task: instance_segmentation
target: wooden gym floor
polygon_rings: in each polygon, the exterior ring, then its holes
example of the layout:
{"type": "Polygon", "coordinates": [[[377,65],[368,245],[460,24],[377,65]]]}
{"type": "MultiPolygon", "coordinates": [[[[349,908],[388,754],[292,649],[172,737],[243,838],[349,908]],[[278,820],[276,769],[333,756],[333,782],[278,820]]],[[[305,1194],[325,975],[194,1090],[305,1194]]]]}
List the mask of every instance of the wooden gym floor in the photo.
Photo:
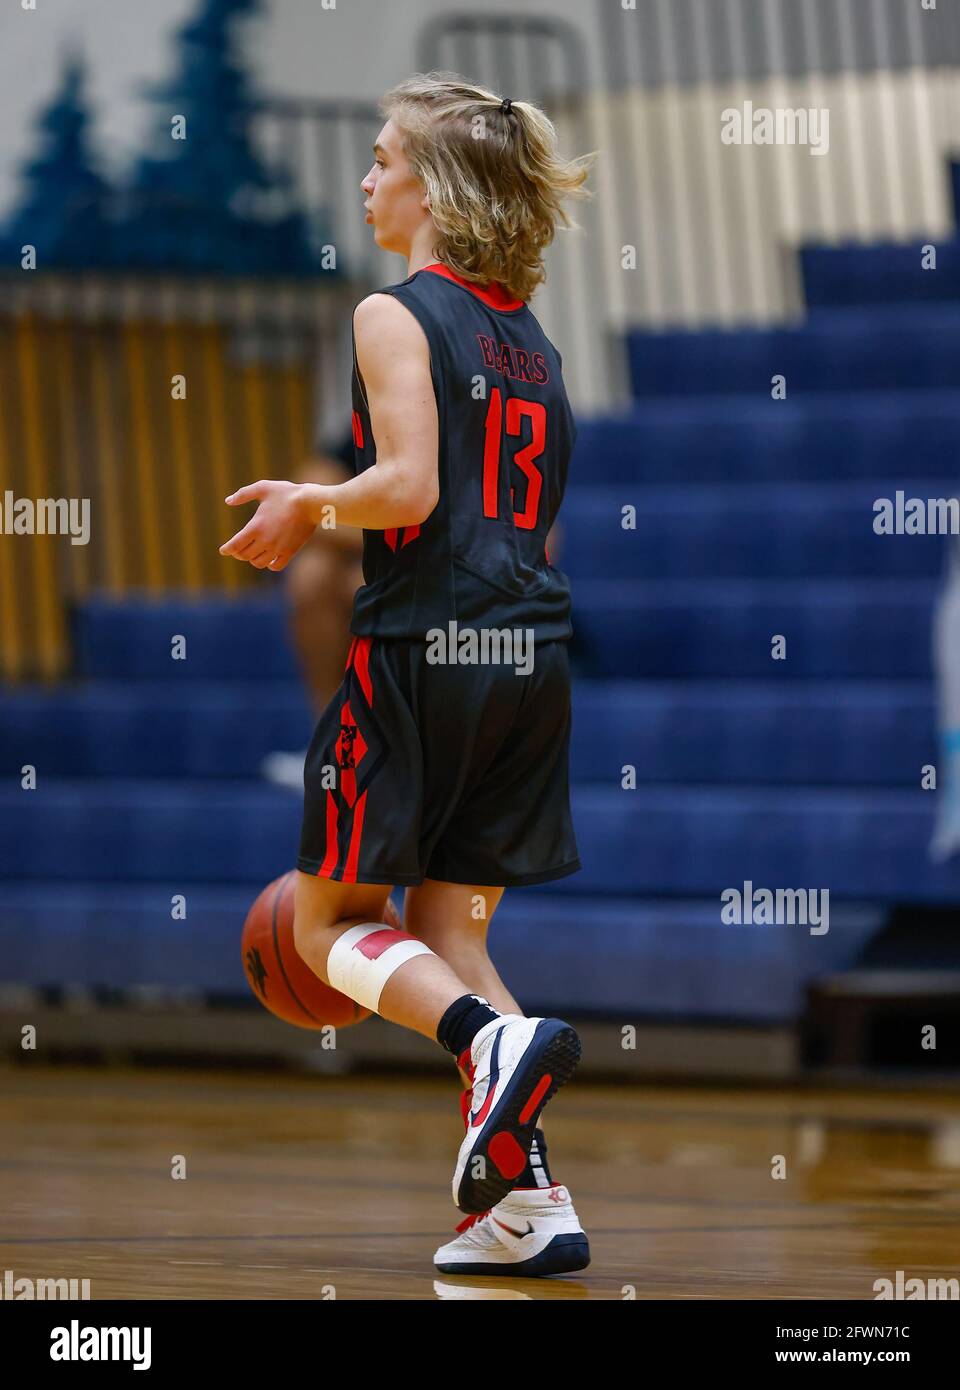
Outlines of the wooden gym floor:
{"type": "Polygon", "coordinates": [[[450,1179],[461,1132],[456,1084],[406,1078],[336,1079],[219,1072],[54,1068],[28,1062],[0,1069],[0,1276],[90,1278],[92,1299],[120,1298],[337,1299],[532,1298],[635,1298],[872,1299],[878,1277],[960,1277],[960,1095],[943,1092],[601,1087],[574,1080],[546,1109],[545,1124],[553,1176],[569,1186],[591,1243],[593,1263],[582,1275],[548,1280],[436,1276],[431,1256],[460,1219],[451,1202],[450,1179]],[[786,1180],[770,1177],[775,1155],[786,1158],[786,1180]],[[176,1155],[185,1159],[186,1180],[170,1178],[176,1155]]]}

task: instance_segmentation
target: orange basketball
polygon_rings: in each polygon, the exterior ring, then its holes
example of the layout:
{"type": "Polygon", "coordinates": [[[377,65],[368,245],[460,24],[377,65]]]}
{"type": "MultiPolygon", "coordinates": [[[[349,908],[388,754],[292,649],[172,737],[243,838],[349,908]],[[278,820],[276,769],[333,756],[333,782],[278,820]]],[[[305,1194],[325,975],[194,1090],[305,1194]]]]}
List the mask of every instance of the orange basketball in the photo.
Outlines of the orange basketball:
{"type": "Polygon", "coordinates": [[[341,1028],[360,1022],[370,1016],[370,1011],[320,980],[309,968],[296,951],[293,935],[295,871],[291,871],[267,886],[252,905],[245,922],[242,937],[242,961],[250,986],[261,1004],[283,1021],[307,1029],[319,1029],[328,1025],[341,1028]]]}

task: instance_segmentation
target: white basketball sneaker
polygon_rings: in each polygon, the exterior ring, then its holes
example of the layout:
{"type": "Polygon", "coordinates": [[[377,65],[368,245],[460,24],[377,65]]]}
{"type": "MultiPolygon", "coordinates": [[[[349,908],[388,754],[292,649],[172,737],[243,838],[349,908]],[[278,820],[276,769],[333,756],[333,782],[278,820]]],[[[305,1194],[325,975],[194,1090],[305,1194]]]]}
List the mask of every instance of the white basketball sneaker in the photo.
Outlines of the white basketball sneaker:
{"type": "Polygon", "coordinates": [[[540,1114],[549,1099],[569,1079],[580,1059],[581,1043],[573,1027],[558,1019],[527,1018],[519,1015],[500,1015],[482,1028],[474,1038],[469,1055],[472,1068],[472,1106],[466,1116],[466,1132],[458,1156],[452,1186],[455,1204],[465,1213],[486,1213],[508,1194],[524,1171],[540,1114]]]}
{"type": "Polygon", "coordinates": [[[589,1245],[565,1186],[555,1183],[545,1188],[515,1188],[496,1206],[481,1215],[471,1215],[457,1226],[458,1237],[436,1250],[433,1262],[439,1271],[448,1274],[536,1277],[580,1271],[590,1263],[589,1245]]]}

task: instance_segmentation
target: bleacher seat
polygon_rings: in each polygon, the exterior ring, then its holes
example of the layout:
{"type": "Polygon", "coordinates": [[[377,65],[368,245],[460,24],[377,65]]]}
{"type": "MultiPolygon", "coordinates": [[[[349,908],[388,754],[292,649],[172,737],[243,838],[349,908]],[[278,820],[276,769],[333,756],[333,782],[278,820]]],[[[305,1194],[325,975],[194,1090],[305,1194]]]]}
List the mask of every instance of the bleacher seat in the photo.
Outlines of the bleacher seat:
{"type": "Polygon", "coordinates": [[[801,266],[806,302],[810,308],[900,303],[933,303],[960,300],[960,242],[931,237],[911,244],[867,245],[850,243],[833,246],[813,246],[801,250],[801,266]],[[929,246],[936,249],[936,265],[930,266],[929,246]]]}
{"type": "MultiPolygon", "coordinates": [[[[583,872],[548,886],[508,893],[490,931],[498,967],[527,1006],[637,1018],[790,1021],[812,980],[852,966],[894,903],[953,904],[960,898],[960,866],[928,858],[936,793],[921,789],[922,768],[938,761],[929,627],[946,548],[941,537],[875,535],[872,506],[879,496],[947,497],[959,489],[960,259],[955,245],[941,246],[938,272],[918,271],[918,246],[808,248],[802,259],[813,312],[804,322],[767,330],[630,332],[628,343],[634,401],[628,409],[581,422],[561,524],[559,563],[573,579],[575,693],[570,769],[583,872]],[[757,887],[830,890],[830,931],[721,924],[720,893],[749,881],[757,887]],[[771,399],[771,379],[786,377],[786,400],[771,399]],[[637,507],[635,531],[620,524],[625,504],[637,507]],[[620,785],[626,765],[636,768],[636,790],[620,785]],[[775,635],[786,639],[785,660],[770,654],[775,635]]],[[[23,688],[0,696],[0,902],[6,975],[36,984],[185,985],[220,993],[243,992],[238,935],[247,906],[263,884],[292,866],[299,832],[300,800],[258,780],[266,752],[305,747],[313,723],[286,634],[278,584],[274,596],[88,599],[73,616],[77,681],[55,689],[23,688]],[[19,790],[22,765],[37,766],[37,790],[19,790]],[[187,895],[187,920],[170,917],[173,894],[187,895]],[[171,659],[174,637],[186,638],[186,660],[171,659]]]]}
{"type": "Polygon", "coordinates": [[[599,579],[579,583],[575,596],[574,621],[577,654],[583,667],[597,677],[695,678],[768,678],[771,682],[854,677],[908,679],[929,677],[931,666],[930,615],[936,586],[927,579],[752,581],[735,580],[615,581],[599,579]],[[785,659],[772,659],[772,638],[785,637],[785,659]]]}
{"type": "MultiPolygon", "coordinates": [[[[571,764],[575,782],[614,785],[626,764],[634,764],[643,783],[733,783],[813,785],[916,786],[918,768],[935,760],[934,712],[929,684],[922,681],[870,682],[860,680],[824,682],[583,680],[575,682],[571,764]]],[[[282,683],[124,683],[103,680],[72,687],[22,687],[5,697],[0,725],[0,770],[15,777],[27,757],[45,786],[48,779],[257,779],[264,756],[276,748],[304,749],[313,728],[303,688],[282,683]]]]}
{"type": "MultiPolygon", "coordinates": [[[[576,785],[572,799],[584,871],[546,887],[563,894],[717,895],[748,880],[765,887],[828,888],[834,897],[931,902],[951,901],[960,889],[960,866],[932,868],[925,853],[932,826],[933,796],[921,790],[694,785],[620,789],[619,778],[614,785],[576,785]]],[[[299,838],[300,804],[290,793],[257,783],[108,780],[46,781],[34,791],[0,788],[0,877],[70,882],[107,881],[119,877],[133,884],[168,879],[182,885],[213,880],[267,882],[291,867],[299,838]]]]}
{"type": "MultiPolygon", "coordinates": [[[[853,962],[879,925],[883,914],[877,907],[850,905],[835,913],[826,937],[798,931],[784,941],[776,928],[724,926],[719,920],[717,902],[563,898],[526,888],[506,895],[490,928],[490,949],[497,966],[528,1010],[560,1009],[598,1015],[614,1012],[625,1023],[666,1017],[735,1020],[758,1024],[786,1023],[798,1012],[806,979],[818,971],[840,969],[853,962]],[[598,942],[616,946],[616,971],[609,969],[611,949],[597,950],[598,942]]],[[[173,992],[187,987],[217,997],[245,993],[238,926],[258,888],[254,885],[197,884],[187,887],[184,919],[171,919],[170,899],[183,885],[162,882],[149,885],[19,885],[0,888],[0,915],[4,923],[5,966],[12,977],[35,989],[52,985],[123,990],[142,982],[173,992]]]]}
{"type": "MultiPolygon", "coordinates": [[[[843,483],[685,484],[681,486],[572,486],[567,493],[558,562],[575,583],[601,575],[608,580],[648,580],[750,578],[761,579],[895,577],[938,576],[944,564],[944,541],[937,535],[880,535],[873,529],[878,499],[895,500],[889,479],[843,483]]],[[[921,499],[952,498],[960,488],[958,478],[912,480],[904,496],[921,499]]]]}
{"type": "MultiPolygon", "coordinates": [[[[708,395],[647,398],[624,411],[581,421],[570,471],[570,487],[610,484],[632,489],[639,484],[665,484],[677,487],[695,483],[814,482],[838,483],[856,479],[890,479],[907,489],[914,479],[956,476],[956,439],[960,430],[960,393],[953,390],[834,392],[815,394],[789,388],[786,400],[771,400],[768,382],[753,386],[753,395],[708,395]]],[[[725,349],[721,338],[712,350],[718,359],[725,349]]],[[[576,517],[563,509],[568,531],[576,517]]]]}
{"type": "Polygon", "coordinates": [[[787,395],[825,391],[891,391],[957,388],[960,384],[960,305],[931,304],[910,306],[887,305],[820,311],[800,325],[767,329],[649,332],[632,331],[628,336],[629,362],[633,394],[638,397],[717,395],[742,393],[769,398],[774,377],[786,379],[787,395]]]}

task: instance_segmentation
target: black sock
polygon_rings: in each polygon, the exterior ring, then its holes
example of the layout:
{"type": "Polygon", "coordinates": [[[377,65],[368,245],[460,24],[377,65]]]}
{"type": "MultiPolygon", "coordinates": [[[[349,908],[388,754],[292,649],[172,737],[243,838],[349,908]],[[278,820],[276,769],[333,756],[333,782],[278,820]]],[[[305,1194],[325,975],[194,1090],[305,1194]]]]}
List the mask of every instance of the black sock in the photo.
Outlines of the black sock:
{"type": "Polygon", "coordinates": [[[547,1159],[547,1147],[543,1130],[538,1127],[535,1131],[535,1138],[524,1169],[516,1185],[523,1188],[545,1188],[551,1186],[552,1182],[547,1159]]]}
{"type": "Polygon", "coordinates": [[[437,1039],[440,1045],[457,1057],[472,1044],[474,1037],[484,1026],[500,1016],[497,1011],[492,1009],[486,1000],[479,996],[469,994],[463,996],[450,1005],[439,1022],[437,1030],[437,1039]]]}

